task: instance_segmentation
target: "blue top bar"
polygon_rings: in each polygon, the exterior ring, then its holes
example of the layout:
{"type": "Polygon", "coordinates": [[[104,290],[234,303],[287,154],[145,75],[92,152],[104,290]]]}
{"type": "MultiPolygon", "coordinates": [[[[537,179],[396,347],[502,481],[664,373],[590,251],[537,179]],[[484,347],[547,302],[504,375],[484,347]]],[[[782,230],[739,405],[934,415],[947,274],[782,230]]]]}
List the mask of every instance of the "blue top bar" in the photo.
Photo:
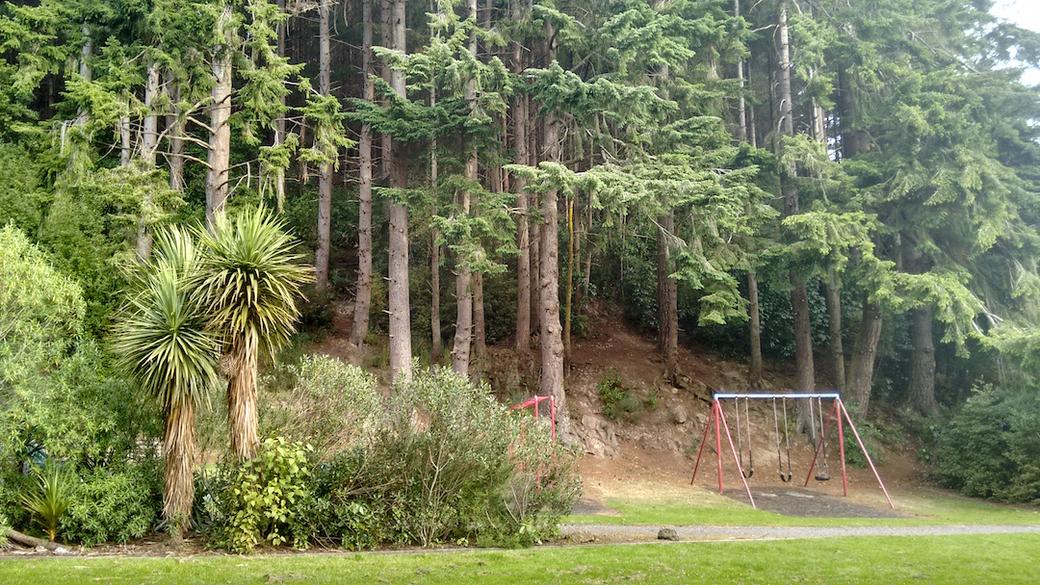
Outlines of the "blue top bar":
{"type": "Polygon", "coordinates": [[[841,399],[840,394],[835,392],[821,393],[725,393],[713,393],[714,399],[734,399],[738,398],[747,399],[775,399],[779,398],[788,399],[807,399],[811,398],[832,399],[841,399]]]}

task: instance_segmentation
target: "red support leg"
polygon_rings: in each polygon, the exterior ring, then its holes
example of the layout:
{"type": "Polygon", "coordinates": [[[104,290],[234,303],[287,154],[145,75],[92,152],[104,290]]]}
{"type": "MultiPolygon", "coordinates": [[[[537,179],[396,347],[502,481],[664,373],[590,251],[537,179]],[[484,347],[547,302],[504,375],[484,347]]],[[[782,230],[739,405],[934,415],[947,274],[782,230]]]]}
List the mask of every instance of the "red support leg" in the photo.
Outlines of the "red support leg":
{"type": "Polygon", "coordinates": [[[848,489],[848,484],[844,438],[844,426],[839,405],[840,399],[834,399],[834,409],[837,428],[838,440],[841,468],[843,495],[847,497],[848,489]]]}
{"type": "Polygon", "coordinates": [[[723,412],[720,405],[719,410],[719,414],[724,427],[733,458],[739,475],[744,487],[750,503],[754,509],[758,509],[755,503],[745,476],[744,476],[737,452],[727,423],[723,412]]]}
{"type": "Polygon", "coordinates": [[[827,421],[825,416],[821,428],[821,433],[814,452],[814,456],[804,483],[802,487],[806,487],[813,473],[817,459],[820,454],[822,449],[825,448],[825,436],[827,429],[827,421]]]}
{"type": "Polygon", "coordinates": [[[706,421],[700,444],[698,451],[694,469],[691,478],[690,485],[693,485],[696,477],[699,466],[700,465],[705,445],[708,439],[708,433],[711,427],[712,420],[714,413],[714,406],[712,406],[710,418],[706,421]]]}
{"type": "Polygon", "coordinates": [[[556,414],[557,416],[555,397],[551,395],[549,399],[550,406],[551,428],[551,437],[554,443],[556,440],[556,414]]]}
{"type": "Polygon", "coordinates": [[[878,482],[891,508],[894,509],[894,505],[887,490],[884,485],[856,429],[852,420],[843,404],[839,402],[841,410],[853,433],[858,445],[867,461],[869,466],[878,482]]]}
{"type": "Polygon", "coordinates": [[[722,412],[721,405],[718,399],[713,400],[716,445],[717,473],[718,486],[720,495],[723,494],[724,489],[723,482],[722,455],[721,454],[722,449],[721,436],[721,422],[722,412]]]}

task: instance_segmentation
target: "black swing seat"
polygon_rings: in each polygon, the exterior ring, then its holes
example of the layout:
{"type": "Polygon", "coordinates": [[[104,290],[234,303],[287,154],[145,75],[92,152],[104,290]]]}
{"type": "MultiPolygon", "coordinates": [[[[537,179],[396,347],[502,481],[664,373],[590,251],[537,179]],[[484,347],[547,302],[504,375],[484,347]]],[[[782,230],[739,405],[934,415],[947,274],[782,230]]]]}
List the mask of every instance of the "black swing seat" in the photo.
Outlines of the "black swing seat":
{"type": "Polygon", "coordinates": [[[792,475],[789,471],[785,474],[782,470],[779,474],[781,481],[785,483],[789,482],[792,478],[792,475]]]}
{"type": "Polygon", "coordinates": [[[830,476],[827,472],[823,471],[819,472],[814,476],[816,480],[821,482],[828,481],[830,480],[830,476]]]}

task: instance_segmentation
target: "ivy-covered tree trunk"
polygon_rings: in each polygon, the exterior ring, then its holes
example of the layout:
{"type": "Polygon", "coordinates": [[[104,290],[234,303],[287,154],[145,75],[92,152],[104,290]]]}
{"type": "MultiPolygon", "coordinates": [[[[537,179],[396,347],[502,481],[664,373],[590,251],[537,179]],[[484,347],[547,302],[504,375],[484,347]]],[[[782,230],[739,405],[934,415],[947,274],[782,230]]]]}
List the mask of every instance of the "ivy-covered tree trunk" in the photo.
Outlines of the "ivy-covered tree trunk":
{"type": "MultiPolygon", "coordinates": [[[[372,130],[370,125],[364,124],[361,128],[358,146],[359,150],[359,209],[358,232],[358,267],[353,321],[352,326],[351,339],[355,346],[361,347],[368,333],[372,290],[373,252],[372,245],[372,189],[373,183],[372,130]]],[[[362,0],[363,31],[362,36],[362,60],[363,96],[365,100],[374,101],[374,84],[372,80],[372,49],[373,33],[372,0],[362,0]]]]}
{"type": "MultiPolygon", "coordinates": [[[[328,288],[332,197],[333,166],[331,161],[323,161],[319,167],[319,190],[317,220],[317,244],[315,252],[315,286],[318,291],[324,291],[328,288]]],[[[319,92],[326,96],[330,95],[331,54],[330,49],[330,22],[331,0],[320,0],[319,7],[319,92]]]]}
{"type": "MultiPolygon", "coordinates": [[[[410,382],[412,373],[411,364],[412,359],[410,318],[408,209],[402,201],[392,201],[389,206],[389,320],[390,370],[394,384],[410,382]]],[[[396,189],[406,189],[408,182],[408,162],[402,147],[391,147],[390,186],[396,189]]],[[[404,53],[406,49],[405,22],[406,14],[406,0],[393,0],[393,44],[391,48],[404,53]]],[[[404,71],[392,70],[391,75],[391,86],[395,94],[402,98],[406,98],[406,83],[404,71]]]]}
{"type": "Polygon", "coordinates": [[[231,135],[229,119],[231,114],[233,61],[232,41],[234,33],[232,29],[233,15],[231,6],[226,4],[217,20],[215,33],[224,42],[216,49],[211,65],[214,84],[211,91],[210,110],[210,134],[208,148],[208,165],[206,183],[206,216],[207,226],[212,226],[215,213],[223,210],[228,195],[229,181],[231,135]]]}
{"type": "MultiPolygon", "coordinates": [[[[796,269],[790,273],[791,285],[790,299],[794,315],[794,328],[796,371],[796,391],[811,392],[815,390],[815,380],[809,304],[805,277],[796,269]]],[[[778,22],[779,52],[777,60],[778,97],[781,134],[778,138],[778,153],[782,153],[784,136],[795,136],[794,128],[791,81],[790,45],[787,15],[787,0],[781,0],[778,7],[778,22]]],[[[782,170],[781,181],[785,217],[797,214],[799,210],[799,189],[794,180],[797,171],[792,164],[782,170]]],[[[799,413],[799,428],[803,430],[810,424],[808,409],[800,404],[799,413]]]]}

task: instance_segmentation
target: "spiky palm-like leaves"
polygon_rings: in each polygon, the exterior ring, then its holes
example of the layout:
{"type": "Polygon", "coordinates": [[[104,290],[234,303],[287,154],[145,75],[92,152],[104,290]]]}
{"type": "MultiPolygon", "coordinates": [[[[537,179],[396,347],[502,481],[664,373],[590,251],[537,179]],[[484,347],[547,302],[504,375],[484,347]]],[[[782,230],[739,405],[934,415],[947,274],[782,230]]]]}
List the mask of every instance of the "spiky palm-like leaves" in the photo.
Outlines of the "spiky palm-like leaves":
{"type": "Polygon", "coordinates": [[[302,286],[313,280],[313,270],[301,263],[302,257],[294,252],[295,241],[283,228],[283,223],[262,207],[230,217],[220,214],[216,216],[210,231],[200,234],[202,273],[198,281],[197,294],[207,313],[208,327],[222,336],[225,365],[229,379],[227,394],[228,414],[233,452],[241,459],[254,458],[259,442],[257,431],[257,393],[256,384],[258,355],[261,350],[273,352],[283,345],[295,330],[295,322],[299,314],[297,302],[302,296],[302,286]]]}
{"type": "Polygon", "coordinates": [[[56,540],[60,521],[71,502],[73,476],[62,466],[49,462],[45,468],[36,471],[36,485],[21,496],[23,506],[28,510],[47,533],[48,539],[52,542],[56,540]]]}
{"type": "Polygon", "coordinates": [[[124,365],[159,403],[164,416],[164,457],[165,461],[164,516],[177,538],[187,526],[194,496],[193,467],[196,449],[195,412],[197,406],[218,381],[216,362],[220,347],[218,338],[207,330],[205,313],[193,294],[193,288],[200,278],[198,258],[190,233],[174,228],[156,234],[157,245],[153,259],[136,281],[122,321],[116,326],[114,348],[124,365]]]}

